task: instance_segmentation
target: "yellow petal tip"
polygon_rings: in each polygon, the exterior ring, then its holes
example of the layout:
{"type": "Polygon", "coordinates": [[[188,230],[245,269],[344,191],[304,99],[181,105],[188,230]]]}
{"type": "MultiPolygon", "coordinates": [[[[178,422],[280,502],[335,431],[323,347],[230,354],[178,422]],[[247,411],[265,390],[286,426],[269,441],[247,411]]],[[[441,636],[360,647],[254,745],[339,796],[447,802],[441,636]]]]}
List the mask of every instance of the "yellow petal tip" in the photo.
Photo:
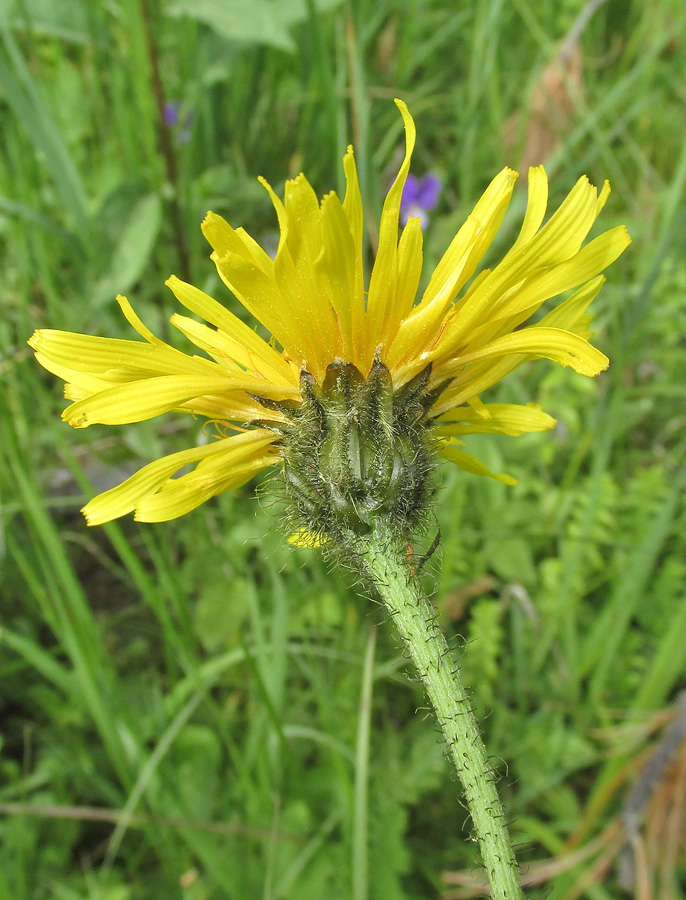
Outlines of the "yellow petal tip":
{"type": "Polygon", "coordinates": [[[85,519],[88,526],[93,526],[101,524],[104,520],[100,517],[97,514],[93,509],[91,503],[88,503],[80,510],[85,519]]]}

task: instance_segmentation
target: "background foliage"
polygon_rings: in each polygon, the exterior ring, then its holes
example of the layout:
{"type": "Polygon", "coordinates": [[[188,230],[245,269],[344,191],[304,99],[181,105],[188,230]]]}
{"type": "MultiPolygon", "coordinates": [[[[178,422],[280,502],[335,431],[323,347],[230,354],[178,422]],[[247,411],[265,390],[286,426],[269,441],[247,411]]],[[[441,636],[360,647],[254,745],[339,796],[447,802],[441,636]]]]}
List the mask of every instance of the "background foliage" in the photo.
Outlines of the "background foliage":
{"type": "MultiPolygon", "coordinates": [[[[0,899],[348,898],[378,900],[474,896],[475,848],[436,734],[415,710],[425,703],[377,606],[357,594],[350,576],[328,572],[316,553],[286,547],[265,493],[257,504],[253,486],[219,498],[178,522],[153,526],[124,521],[88,531],[78,511],[85,499],[149,460],[195,441],[199,425],[175,421],[74,433],[59,422],[59,385],[33,362],[25,341],[36,326],[128,336],[113,295],[128,291],[144,321],[162,335],[173,306],[162,281],[173,271],[232,303],[215,275],[197,224],[210,207],[269,244],[277,226],[258,173],[276,184],[304,169],[320,194],[342,185],[340,159],[348,142],[355,142],[373,246],[374,222],[401,144],[401,121],[390,99],[403,96],[418,122],[419,139],[413,170],[440,174],[445,188],[425,235],[428,271],[486,184],[503,163],[545,162],[557,204],[582,172],[614,186],[602,229],[626,222],[634,239],[595,305],[597,342],[612,358],[611,370],[593,383],[544,363],[515,372],[489,399],[538,401],[560,421],[554,433],[471,442],[491,467],[521,479],[515,489],[445,469],[436,513],[442,533],[441,561],[426,578],[481,712],[487,747],[503,761],[501,785],[533,897],[611,899],[651,888],[663,898],[684,896],[685,725],[677,716],[666,764],[651,781],[644,765],[653,746],[664,747],[673,701],[686,684],[684,438],[686,379],[686,142],[684,136],[686,11],[681,0],[609,0],[564,43],[584,7],[581,0],[539,5],[526,0],[349,0],[59,0],[0,0],[0,234],[2,238],[0,456],[2,633],[0,637],[0,899]],[[623,811],[639,811],[634,875],[619,818],[623,811]],[[177,125],[163,124],[162,101],[176,104],[177,125]]],[[[496,251],[515,234],[525,192],[518,192],[496,251]]]]}

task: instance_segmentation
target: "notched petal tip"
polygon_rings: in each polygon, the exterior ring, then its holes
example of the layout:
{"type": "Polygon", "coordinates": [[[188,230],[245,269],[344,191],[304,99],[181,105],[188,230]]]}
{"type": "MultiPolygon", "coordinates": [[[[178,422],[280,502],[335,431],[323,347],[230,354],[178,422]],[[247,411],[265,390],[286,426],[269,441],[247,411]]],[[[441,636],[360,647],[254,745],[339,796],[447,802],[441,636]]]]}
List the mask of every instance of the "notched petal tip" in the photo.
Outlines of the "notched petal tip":
{"type": "Polygon", "coordinates": [[[501,182],[504,181],[512,185],[519,179],[519,172],[509,166],[504,166],[492,180],[486,191],[492,190],[496,187],[501,187],[501,182]]]}
{"type": "Polygon", "coordinates": [[[620,231],[623,235],[626,241],[625,249],[632,243],[632,239],[630,235],[626,226],[620,226],[620,231]]]}
{"type": "Polygon", "coordinates": [[[570,367],[577,373],[589,377],[596,377],[609,368],[610,362],[609,358],[590,345],[594,353],[592,360],[586,357],[577,356],[570,352],[566,359],[560,359],[559,362],[564,367],[570,367]]]}
{"type": "Polygon", "coordinates": [[[206,234],[206,229],[210,228],[218,222],[222,218],[210,210],[208,210],[205,215],[201,223],[201,229],[204,234],[206,234]]]}
{"type": "Polygon", "coordinates": [[[287,179],[285,183],[286,186],[292,185],[297,187],[303,184],[310,186],[308,180],[302,170],[298,175],[293,178],[287,179]]]}
{"type": "Polygon", "coordinates": [[[221,250],[222,253],[229,249],[235,249],[240,242],[236,239],[234,231],[229,224],[223,217],[212,212],[208,211],[201,224],[201,230],[205,238],[214,251],[221,250]]]}
{"type": "Polygon", "coordinates": [[[600,192],[598,196],[596,210],[596,215],[599,215],[605,204],[611,192],[610,182],[606,179],[600,192]]]}
{"type": "Polygon", "coordinates": [[[113,518],[102,514],[102,511],[98,511],[97,504],[91,501],[80,510],[85,519],[88,526],[90,527],[100,525],[109,521],[113,518]]]}

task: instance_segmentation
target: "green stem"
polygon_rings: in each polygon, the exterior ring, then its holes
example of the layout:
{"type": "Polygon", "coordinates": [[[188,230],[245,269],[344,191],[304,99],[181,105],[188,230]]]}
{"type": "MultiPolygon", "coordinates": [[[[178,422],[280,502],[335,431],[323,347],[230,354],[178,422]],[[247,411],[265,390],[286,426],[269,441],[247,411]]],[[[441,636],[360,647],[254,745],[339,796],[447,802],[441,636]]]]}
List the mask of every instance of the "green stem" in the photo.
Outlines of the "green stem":
{"type": "Polygon", "coordinates": [[[434,612],[407,560],[406,547],[386,524],[378,523],[369,537],[357,542],[368,573],[388,609],[419,674],[433,706],[466,797],[490,886],[493,900],[516,900],[523,897],[511,840],[507,828],[502,804],[494,784],[493,774],[471,705],[444,636],[436,620],[434,612]]]}

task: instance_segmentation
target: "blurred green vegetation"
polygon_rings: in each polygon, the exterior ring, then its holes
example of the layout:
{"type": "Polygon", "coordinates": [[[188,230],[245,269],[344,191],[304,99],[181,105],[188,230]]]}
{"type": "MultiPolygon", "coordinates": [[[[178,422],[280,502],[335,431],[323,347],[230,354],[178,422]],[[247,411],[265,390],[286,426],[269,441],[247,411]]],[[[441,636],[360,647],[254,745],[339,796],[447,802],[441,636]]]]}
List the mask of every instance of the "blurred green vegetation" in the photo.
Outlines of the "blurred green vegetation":
{"type": "MultiPolygon", "coordinates": [[[[182,520],[150,527],[127,520],[88,530],[78,511],[85,499],[151,459],[195,442],[199,423],[170,421],[75,433],[60,423],[60,385],[35,364],[25,342],[35,326],[129,336],[113,296],[127,291],[146,324],[164,336],[174,304],[162,281],[173,271],[237,307],[219,283],[198,226],[209,207],[268,243],[277,227],[259,173],[277,186],[303,169],[319,193],[341,187],[344,146],[354,141],[371,232],[401,144],[401,122],[391,98],[401,95],[416,118],[419,138],[412,171],[439,173],[445,188],[425,235],[428,272],[485,186],[501,165],[545,161],[556,204],[583,172],[614,187],[601,228],[626,222],[634,240],[595,303],[596,342],[612,359],[611,370],[593,383],[545,362],[519,370],[488,398],[541,404],[561,422],[554,433],[469,442],[491,467],[519,477],[516,489],[444,469],[437,508],[443,546],[427,582],[476,698],[489,751],[504,761],[500,783],[532,897],[609,899],[633,895],[631,876],[620,873],[619,815],[686,682],[686,532],[684,438],[686,383],[686,142],[684,138],[686,9],[681,0],[610,0],[595,11],[572,46],[563,43],[585,5],[580,0],[548,4],[498,0],[338,0],[0,0],[0,307],[0,536],[2,619],[0,645],[0,900],[25,898],[343,900],[367,880],[369,900],[472,896],[467,882],[477,863],[468,823],[431,721],[415,713],[426,704],[377,605],[356,593],[353,576],[330,571],[316,553],[287,547],[264,488],[256,503],[254,485],[216,499],[182,520]],[[372,730],[367,743],[360,698],[372,692],[372,730]],[[177,103],[178,125],[161,122],[160,102],[177,103]],[[369,833],[353,835],[365,803],[369,833]]],[[[648,789],[643,870],[664,898],[685,896],[684,740],[680,757],[648,789]]],[[[526,192],[518,191],[495,251],[514,236],[526,192]]]]}

